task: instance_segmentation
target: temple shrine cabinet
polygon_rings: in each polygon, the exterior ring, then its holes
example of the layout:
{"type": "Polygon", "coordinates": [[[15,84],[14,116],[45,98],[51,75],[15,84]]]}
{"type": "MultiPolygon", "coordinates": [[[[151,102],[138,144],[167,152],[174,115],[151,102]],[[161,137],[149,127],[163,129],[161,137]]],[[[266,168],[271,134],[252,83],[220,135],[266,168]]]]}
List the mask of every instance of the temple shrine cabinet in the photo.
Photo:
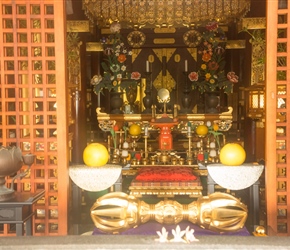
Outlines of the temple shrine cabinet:
{"type": "MultiPolygon", "coordinates": [[[[81,162],[81,151],[88,141],[99,139],[99,135],[95,136],[91,131],[97,124],[95,113],[96,97],[89,92],[89,79],[100,70],[98,63],[101,59],[99,54],[86,52],[87,43],[99,41],[101,35],[91,31],[79,1],[72,1],[75,13],[66,15],[66,1],[49,0],[45,1],[2,0],[0,16],[0,59],[0,108],[1,112],[0,123],[0,144],[5,145],[18,145],[24,152],[33,152],[37,157],[29,175],[17,183],[17,192],[34,192],[45,189],[44,198],[35,205],[36,214],[33,220],[33,235],[68,235],[70,224],[70,210],[72,191],[68,172],[69,164],[81,162]],[[71,37],[66,35],[75,33],[69,27],[68,20],[73,21],[82,20],[84,32],[79,32],[80,40],[77,46],[79,46],[80,57],[76,58],[67,51],[67,42],[71,37]],[[68,72],[68,55],[81,65],[79,73],[76,77],[68,72]],[[78,138],[87,138],[79,143],[78,138]],[[93,106],[87,109],[87,104],[93,106]],[[87,118],[91,120],[87,123],[87,118]]],[[[267,0],[266,20],[265,101],[266,99],[264,122],[265,128],[265,219],[269,235],[289,236],[289,173],[289,154],[286,150],[289,146],[288,134],[289,128],[289,105],[287,87],[289,83],[289,63],[287,51],[289,51],[289,4],[286,0],[273,1],[267,0]],[[284,99],[284,106],[276,101],[284,99]],[[272,36],[275,32],[279,36],[272,36]]],[[[225,101],[229,104],[235,104],[234,99],[238,97],[241,102],[233,106],[233,126],[245,136],[247,132],[240,115],[246,111],[239,104],[247,100],[247,93],[235,88],[235,95],[225,101]]],[[[177,58],[170,45],[156,46],[156,54],[151,53],[159,64],[155,74],[157,79],[163,69],[164,61],[177,58]]],[[[240,61],[237,65],[235,58],[240,57],[238,50],[233,50],[230,59],[232,68],[238,72],[244,63],[240,61]]],[[[0,226],[1,235],[16,235],[13,226],[0,226]]],[[[181,60],[192,61],[192,51],[185,50],[179,52],[181,60]]],[[[253,0],[249,14],[258,13],[260,8],[260,1],[253,0]]],[[[135,59],[140,71],[145,71],[145,60],[138,56],[135,59]]],[[[171,76],[182,78],[183,74],[176,74],[177,67],[171,66],[167,69],[171,76]]],[[[244,74],[244,79],[251,79],[244,74]]],[[[232,40],[239,39],[233,35],[232,40]]],[[[179,97],[180,92],[173,97],[179,97]]],[[[189,65],[196,65],[193,61],[189,65]]],[[[180,50],[177,45],[176,51],[180,50]]]]}

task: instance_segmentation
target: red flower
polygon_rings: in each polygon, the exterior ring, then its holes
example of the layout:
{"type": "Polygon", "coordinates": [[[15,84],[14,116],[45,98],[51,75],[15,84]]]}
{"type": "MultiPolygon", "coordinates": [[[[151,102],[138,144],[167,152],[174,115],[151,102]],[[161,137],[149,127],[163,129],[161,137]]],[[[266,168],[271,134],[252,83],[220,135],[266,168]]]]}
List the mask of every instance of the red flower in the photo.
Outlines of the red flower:
{"type": "Polygon", "coordinates": [[[232,82],[233,83],[237,83],[239,78],[235,73],[236,72],[228,72],[227,76],[228,80],[232,82]]]}
{"type": "Polygon", "coordinates": [[[211,70],[217,70],[219,68],[219,64],[216,62],[214,61],[212,61],[208,63],[208,69],[211,70]]]}
{"type": "Polygon", "coordinates": [[[191,81],[197,81],[198,79],[198,73],[196,72],[191,72],[188,76],[188,77],[190,80],[191,81]]]}
{"type": "Polygon", "coordinates": [[[218,22],[212,21],[214,22],[209,22],[205,27],[206,29],[210,31],[214,31],[217,30],[218,26],[218,22]]]}
{"type": "Polygon", "coordinates": [[[202,60],[205,62],[209,62],[211,59],[211,54],[209,53],[204,53],[202,57],[202,60]]]}
{"type": "Polygon", "coordinates": [[[131,75],[131,79],[135,80],[139,80],[141,78],[141,74],[138,72],[132,72],[131,75]]]}
{"type": "Polygon", "coordinates": [[[113,130],[115,131],[119,131],[119,126],[118,125],[114,125],[113,130]]]}
{"type": "Polygon", "coordinates": [[[126,55],[122,54],[120,54],[117,59],[120,63],[122,63],[126,61],[126,55]]]}

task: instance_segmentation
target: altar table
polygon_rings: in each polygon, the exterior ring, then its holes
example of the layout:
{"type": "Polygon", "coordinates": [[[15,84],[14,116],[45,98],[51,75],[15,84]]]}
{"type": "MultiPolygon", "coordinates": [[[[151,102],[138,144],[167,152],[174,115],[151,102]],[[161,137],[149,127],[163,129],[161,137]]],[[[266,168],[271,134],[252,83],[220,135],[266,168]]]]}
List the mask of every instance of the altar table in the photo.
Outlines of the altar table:
{"type": "Polygon", "coordinates": [[[32,218],[35,213],[32,208],[33,204],[34,204],[44,196],[46,190],[42,190],[34,193],[24,192],[18,193],[17,191],[14,198],[10,200],[0,202],[0,224],[16,224],[16,236],[20,236],[24,235],[24,223],[26,223],[26,236],[32,236],[32,218]]]}

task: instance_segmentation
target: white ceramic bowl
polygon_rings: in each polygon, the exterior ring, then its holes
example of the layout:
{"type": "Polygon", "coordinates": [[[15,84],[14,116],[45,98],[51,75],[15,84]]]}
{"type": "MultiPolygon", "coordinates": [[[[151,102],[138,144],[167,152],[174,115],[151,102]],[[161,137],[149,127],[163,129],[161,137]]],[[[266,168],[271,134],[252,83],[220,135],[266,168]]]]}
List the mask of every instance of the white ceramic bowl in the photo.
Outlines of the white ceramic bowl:
{"type": "Polygon", "coordinates": [[[104,190],[112,186],[117,181],[121,174],[122,168],[120,165],[111,164],[107,164],[100,167],[89,167],[85,165],[74,165],[69,167],[69,175],[72,180],[76,185],[85,190],[95,192],[104,190]]]}
{"type": "Polygon", "coordinates": [[[221,164],[209,164],[207,167],[208,173],[217,184],[224,188],[232,190],[240,190],[249,187],[255,183],[259,178],[263,172],[264,166],[256,163],[250,163],[246,164],[243,164],[239,166],[228,166],[221,164]]]}

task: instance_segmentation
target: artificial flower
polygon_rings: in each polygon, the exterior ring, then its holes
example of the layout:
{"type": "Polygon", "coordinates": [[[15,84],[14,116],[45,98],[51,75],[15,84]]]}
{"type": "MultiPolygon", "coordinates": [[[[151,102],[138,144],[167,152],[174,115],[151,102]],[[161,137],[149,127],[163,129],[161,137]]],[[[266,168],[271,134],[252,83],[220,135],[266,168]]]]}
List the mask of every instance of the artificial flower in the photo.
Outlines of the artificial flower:
{"type": "Polygon", "coordinates": [[[131,75],[131,79],[138,80],[141,78],[141,74],[138,72],[132,72],[131,75]]]}
{"type": "Polygon", "coordinates": [[[208,63],[208,66],[209,70],[213,70],[214,71],[218,69],[219,67],[218,63],[214,61],[212,61],[208,63]]]}
{"type": "Polygon", "coordinates": [[[210,73],[206,73],[205,76],[206,80],[210,79],[211,78],[211,74],[210,73]]]}
{"type": "Polygon", "coordinates": [[[185,231],[185,238],[188,243],[195,241],[199,241],[199,240],[195,238],[194,233],[194,229],[190,229],[189,226],[188,226],[185,231]]]}
{"type": "Polygon", "coordinates": [[[121,25],[119,23],[115,22],[111,24],[113,25],[110,26],[110,29],[111,33],[115,33],[120,32],[121,28],[121,25]]]}
{"type": "Polygon", "coordinates": [[[164,227],[163,226],[161,232],[159,231],[157,231],[157,233],[159,237],[160,238],[156,239],[158,241],[162,243],[167,242],[168,242],[168,233],[164,227]]]}
{"type": "Polygon", "coordinates": [[[198,73],[196,72],[191,72],[188,76],[191,82],[192,81],[197,81],[198,79],[198,73]]]}
{"type": "Polygon", "coordinates": [[[180,227],[178,224],[175,230],[173,229],[172,228],[172,233],[174,237],[174,238],[169,241],[172,242],[179,242],[177,243],[181,242],[186,243],[186,242],[183,238],[184,234],[185,236],[186,231],[184,230],[181,231],[180,227]]]}
{"type": "Polygon", "coordinates": [[[122,78],[122,74],[118,74],[117,76],[117,80],[120,81],[122,78]]]}
{"type": "Polygon", "coordinates": [[[120,66],[116,64],[112,64],[110,67],[110,70],[113,72],[119,72],[120,70],[120,66]]]}
{"type": "Polygon", "coordinates": [[[126,60],[126,56],[124,54],[120,54],[118,57],[118,61],[121,63],[124,63],[126,60]]]}
{"type": "Polygon", "coordinates": [[[212,31],[216,31],[218,28],[218,22],[214,21],[212,22],[210,22],[205,26],[207,30],[212,31]]]}
{"type": "Polygon", "coordinates": [[[192,89],[198,89],[201,93],[222,90],[226,93],[230,93],[233,87],[233,83],[238,83],[238,76],[233,72],[225,73],[225,60],[224,56],[225,48],[226,43],[223,41],[225,36],[223,30],[218,26],[218,22],[214,21],[207,23],[204,27],[204,31],[202,37],[203,41],[198,51],[198,53],[201,57],[202,62],[197,72],[190,72],[188,76],[192,84],[192,89]],[[198,75],[198,80],[195,78],[189,76],[192,75],[198,75]]]}
{"type": "Polygon", "coordinates": [[[95,85],[99,84],[102,80],[102,76],[100,75],[95,75],[91,80],[91,84],[94,85],[95,85]]]}
{"type": "Polygon", "coordinates": [[[94,86],[93,89],[96,94],[100,93],[104,89],[119,91],[127,90],[131,86],[138,86],[141,76],[137,71],[133,74],[127,71],[127,67],[125,63],[128,59],[128,56],[132,56],[132,51],[128,50],[126,46],[120,33],[121,26],[118,22],[112,23],[110,28],[111,34],[108,38],[102,38],[101,41],[103,45],[104,49],[105,58],[101,65],[104,71],[103,76],[95,75],[91,80],[91,84],[94,86]]]}
{"type": "Polygon", "coordinates": [[[236,72],[228,72],[227,77],[229,80],[230,81],[234,83],[237,83],[238,81],[238,76],[234,73],[236,72]]]}
{"type": "Polygon", "coordinates": [[[202,57],[202,60],[205,62],[209,62],[211,59],[211,54],[207,52],[205,52],[202,57]]]}

